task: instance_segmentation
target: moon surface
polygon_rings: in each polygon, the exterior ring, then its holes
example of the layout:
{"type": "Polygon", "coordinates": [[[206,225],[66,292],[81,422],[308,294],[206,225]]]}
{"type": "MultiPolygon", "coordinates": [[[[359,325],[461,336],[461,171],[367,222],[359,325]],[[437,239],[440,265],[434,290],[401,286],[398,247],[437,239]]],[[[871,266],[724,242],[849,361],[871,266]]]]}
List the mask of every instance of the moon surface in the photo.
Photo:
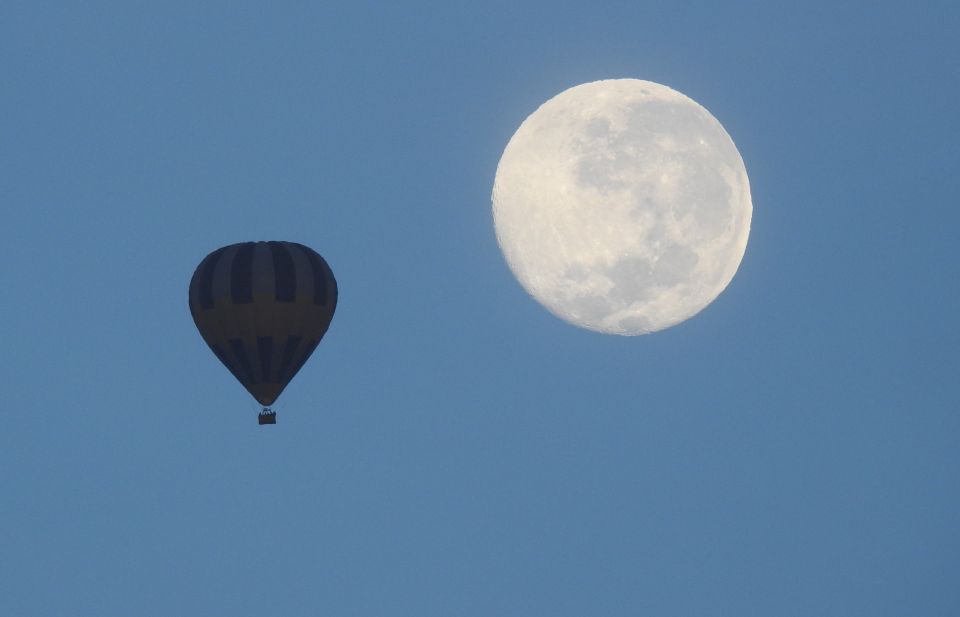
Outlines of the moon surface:
{"type": "Polygon", "coordinates": [[[747,174],[738,150],[720,123],[701,105],[667,86],[629,78],[586,83],[566,90],[543,104],[522,123],[507,145],[498,165],[493,191],[493,214],[497,240],[510,268],[525,290],[555,315],[576,326],[608,334],[638,335],[661,330],[690,318],[712,302],[732,280],[746,248],[753,211],[747,174]]]}

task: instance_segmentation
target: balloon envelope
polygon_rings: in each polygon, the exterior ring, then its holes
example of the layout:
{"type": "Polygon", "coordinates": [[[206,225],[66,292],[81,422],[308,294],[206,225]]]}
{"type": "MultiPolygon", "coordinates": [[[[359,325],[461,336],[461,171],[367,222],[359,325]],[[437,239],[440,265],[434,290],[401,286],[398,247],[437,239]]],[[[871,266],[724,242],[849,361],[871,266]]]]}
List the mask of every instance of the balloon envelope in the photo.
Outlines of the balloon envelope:
{"type": "Polygon", "coordinates": [[[271,241],[232,244],[210,253],[197,267],[189,287],[189,308],[200,334],[218,358],[259,403],[265,406],[272,404],[310,356],[326,332],[336,308],[338,291],[333,273],[320,255],[305,245],[289,242],[271,241]]]}

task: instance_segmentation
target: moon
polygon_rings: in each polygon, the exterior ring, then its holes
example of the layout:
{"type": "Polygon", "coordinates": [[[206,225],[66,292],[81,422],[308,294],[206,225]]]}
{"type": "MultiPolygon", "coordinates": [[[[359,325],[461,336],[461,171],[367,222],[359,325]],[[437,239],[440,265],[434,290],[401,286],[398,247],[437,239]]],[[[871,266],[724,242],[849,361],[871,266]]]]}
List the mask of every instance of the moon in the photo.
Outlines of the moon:
{"type": "Polygon", "coordinates": [[[632,336],[662,330],[688,319],[709,305],[730,283],[744,255],[753,213],[747,170],[734,143],[719,122],[703,106],[667,86],[634,78],[597,81],[575,86],[548,100],[524,121],[508,143],[497,168],[492,197],[494,225],[498,242],[508,265],[524,289],[553,314],[574,325],[602,333],[632,336]]]}

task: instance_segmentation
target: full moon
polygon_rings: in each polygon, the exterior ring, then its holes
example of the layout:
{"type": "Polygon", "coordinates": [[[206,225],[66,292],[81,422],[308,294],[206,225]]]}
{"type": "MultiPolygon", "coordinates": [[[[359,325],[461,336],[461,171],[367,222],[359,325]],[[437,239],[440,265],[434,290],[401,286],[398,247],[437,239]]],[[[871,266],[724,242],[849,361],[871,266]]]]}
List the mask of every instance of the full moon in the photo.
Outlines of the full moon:
{"type": "Polygon", "coordinates": [[[511,270],[525,290],[557,317],[577,326],[608,334],[640,335],[668,328],[700,312],[725,289],[739,267],[748,239],[752,210],[748,178],[741,156],[725,129],[703,106],[665,85],[634,79],[617,79],[587,83],[568,89],[546,102],[523,122],[507,145],[497,168],[492,197],[494,224],[499,245],[511,270]]]}

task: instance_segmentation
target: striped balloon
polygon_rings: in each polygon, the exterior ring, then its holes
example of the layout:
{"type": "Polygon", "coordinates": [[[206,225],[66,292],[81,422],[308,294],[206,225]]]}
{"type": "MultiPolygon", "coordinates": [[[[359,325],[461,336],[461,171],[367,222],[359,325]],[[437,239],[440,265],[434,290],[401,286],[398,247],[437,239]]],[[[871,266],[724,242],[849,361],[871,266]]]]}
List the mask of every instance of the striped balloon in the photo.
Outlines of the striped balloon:
{"type": "Polygon", "coordinates": [[[232,244],[212,252],[197,267],[189,287],[189,308],[200,334],[217,357],[261,405],[271,405],[310,356],[327,330],[336,309],[338,290],[332,271],[321,256],[307,246],[289,242],[271,241],[232,244]]]}

